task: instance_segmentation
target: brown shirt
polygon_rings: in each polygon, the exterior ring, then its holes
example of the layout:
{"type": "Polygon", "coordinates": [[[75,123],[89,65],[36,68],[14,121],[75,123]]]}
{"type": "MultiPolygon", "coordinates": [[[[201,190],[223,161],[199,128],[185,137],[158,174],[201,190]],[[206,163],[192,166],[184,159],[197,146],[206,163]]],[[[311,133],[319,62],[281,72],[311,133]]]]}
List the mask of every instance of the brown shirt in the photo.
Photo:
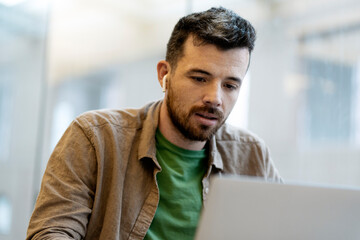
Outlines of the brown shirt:
{"type": "MultiPolygon", "coordinates": [[[[28,228],[27,239],[101,239],[106,240],[143,239],[153,219],[159,200],[159,191],[156,181],[156,173],[162,170],[156,159],[155,133],[158,125],[159,113],[162,101],[149,104],[141,109],[92,111],[84,114],[75,119],[66,131],[56,147],[49,160],[43,179],[40,192],[28,228]]],[[[208,169],[202,181],[203,189],[203,200],[206,201],[211,177],[218,174],[234,174],[239,175],[262,176],[265,180],[280,181],[280,177],[272,162],[267,148],[262,140],[247,132],[237,129],[225,124],[218,131],[208,143],[208,169]]]]}

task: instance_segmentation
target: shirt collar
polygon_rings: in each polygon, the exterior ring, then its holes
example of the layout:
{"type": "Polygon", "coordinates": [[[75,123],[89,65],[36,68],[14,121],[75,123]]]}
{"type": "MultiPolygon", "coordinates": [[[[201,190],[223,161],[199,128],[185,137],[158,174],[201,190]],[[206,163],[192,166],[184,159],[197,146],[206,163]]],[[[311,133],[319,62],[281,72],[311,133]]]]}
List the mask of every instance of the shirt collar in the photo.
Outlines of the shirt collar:
{"type": "MultiPolygon", "coordinates": [[[[143,122],[142,131],[140,137],[138,156],[138,160],[145,158],[151,158],[160,170],[161,169],[159,164],[156,159],[156,147],[155,136],[156,130],[158,126],[160,111],[161,106],[163,102],[161,99],[160,101],[150,104],[144,107],[143,112],[144,110],[144,118],[143,122]]],[[[218,169],[223,170],[223,162],[221,156],[217,150],[216,137],[214,134],[209,141],[209,163],[218,169]]]]}
{"type": "Polygon", "coordinates": [[[223,170],[223,162],[221,156],[218,151],[217,148],[216,140],[216,136],[214,134],[209,141],[209,163],[215,167],[221,170],[223,170]]]}
{"type": "Polygon", "coordinates": [[[143,117],[142,126],[142,130],[140,135],[138,155],[138,159],[140,160],[144,158],[150,158],[154,161],[158,168],[160,168],[160,166],[156,159],[156,145],[155,136],[156,130],[158,126],[160,110],[163,101],[159,101],[148,105],[144,107],[142,117],[143,117]]]}

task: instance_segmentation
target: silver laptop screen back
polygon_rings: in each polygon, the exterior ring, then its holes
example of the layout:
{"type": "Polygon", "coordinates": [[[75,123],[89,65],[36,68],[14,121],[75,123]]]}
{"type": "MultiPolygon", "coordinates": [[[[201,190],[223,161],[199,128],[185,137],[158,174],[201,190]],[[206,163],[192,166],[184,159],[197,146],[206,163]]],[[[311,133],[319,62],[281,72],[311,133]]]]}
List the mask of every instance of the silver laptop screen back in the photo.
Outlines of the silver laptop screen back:
{"type": "Polygon", "coordinates": [[[360,189],[348,189],[280,184],[244,180],[237,178],[217,178],[212,181],[210,194],[202,213],[196,235],[197,240],[241,239],[250,240],[254,239],[279,240],[355,240],[360,240],[360,189]]]}

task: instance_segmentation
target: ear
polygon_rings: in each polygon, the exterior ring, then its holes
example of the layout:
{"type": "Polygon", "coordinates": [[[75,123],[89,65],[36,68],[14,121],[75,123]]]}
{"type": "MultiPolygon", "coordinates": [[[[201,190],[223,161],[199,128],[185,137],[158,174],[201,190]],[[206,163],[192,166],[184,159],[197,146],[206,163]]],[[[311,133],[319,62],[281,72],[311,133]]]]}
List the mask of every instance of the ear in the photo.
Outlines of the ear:
{"type": "Polygon", "coordinates": [[[163,90],[167,88],[167,86],[163,86],[163,79],[165,75],[168,75],[169,77],[170,69],[170,65],[167,61],[163,60],[159,62],[158,61],[157,68],[158,80],[163,90]]]}

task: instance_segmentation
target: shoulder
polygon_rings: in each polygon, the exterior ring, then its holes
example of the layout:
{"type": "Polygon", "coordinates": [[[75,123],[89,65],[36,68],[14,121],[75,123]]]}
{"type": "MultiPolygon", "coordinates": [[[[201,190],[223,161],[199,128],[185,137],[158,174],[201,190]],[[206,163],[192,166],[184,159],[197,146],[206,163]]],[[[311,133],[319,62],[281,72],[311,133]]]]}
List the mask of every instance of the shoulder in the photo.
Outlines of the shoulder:
{"type": "Polygon", "coordinates": [[[143,122],[147,117],[148,113],[159,105],[160,102],[154,102],[148,104],[141,108],[135,109],[137,108],[121,109],[123,110],[117,109],[106,109],[94,110],[86,112],[80,115],[74,120],[81,128],[85,129],[102,127],[107,126],[119,127],[124,128],[141,128],[143,122]]]}
{"type": "Polygon", "coordinates": [[[218,131],[215,136],[215,147],[219,154],[223,167],[223,172],[229,174],[256,176],[262,176],[266,179],[272,179],[275,181],[281,181],[281,178],[272,161],[269,150],[264,141],[255,134],[247,130],[237,128],[228,124],[224,124],[218,131]]]}
{"type": "Polygon", "coordinates": [[[258,144],[263,145],[264,141],[259,137],[255,134],[248,130],[238,128],[231,125],[225,123],[217,132],[215,136],[217,142],[230,142],[246,144],[246,143],[251,144],[258,144]]]}

